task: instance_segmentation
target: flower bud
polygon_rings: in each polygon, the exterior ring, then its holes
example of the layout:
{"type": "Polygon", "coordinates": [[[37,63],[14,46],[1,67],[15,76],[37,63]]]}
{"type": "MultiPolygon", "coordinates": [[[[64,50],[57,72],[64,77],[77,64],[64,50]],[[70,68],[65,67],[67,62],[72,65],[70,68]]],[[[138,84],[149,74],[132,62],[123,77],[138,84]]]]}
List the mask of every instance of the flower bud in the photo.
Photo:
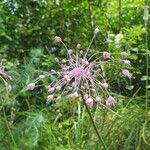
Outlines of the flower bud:
{"type": "Polygon", "coordinates": [[[39,75],[38,79],[39,77],[39,80],[42,80],[46,77],[43,75],[39,75]]]}
{"type": "Polygon", "coordinates": [[[96,27],[94,31],[94,32],[96,35],[99,31],[100,30],[96,27]]]}
{"type": "Polygon", "coordinates": [[[131,65],[131,62],[128,60],[121,60],[120,63],[123,64],[131,65]]]}
{"type": "Polygon", "coordinates": [[[89,98],[85,100],[86,105],[88,106],[86,107],[92,108],[93,104],[93,99],[91,98],[89,98]]]}
{"type": "Polygon", "coordinates": [[[83,54],[83,50],[80,50],[80,54],[82,55],[83,54]]]}
{"type": "Polygon", "coordinates": [[[70,54],[72,54],[73,50],[72,52],[72,49],[69,49],[68,52],[70,54]]]}
{"type": "Polygon", "coordinates": [[[77,92],[74,92],[73,95],[76,99],[78,96],[79,96],[77,92]]]}
{"type": "Polygon", "coordinates": [[[109,85],[107,84],[109,83],[102,83],[101,85],[103,89],[107,90],[109,85]]]}
{"type": "Polygon", "coordinates": [[[53,87],[49,88],[48,87],[48,92],[51,93],[53,93],[55,90],[55,88],[53,87]]]}
{"type": "Polygon", "coordinates": [[[58,90],[61,90],[61,86],[57,86],[56,89],[56,90],[60,91],[58,90]]]}
{"type": "Polygon", "coordinates": [[[130,79],[132,76],[132,75],[127,69],[123,69],[122,72],[122,74],[130,79]]]}
{"type": "Polygon", "coordinates": [[[100,103],[101,101],[101,100],[98,95],[97,97],[96,95],[95,102],[100,103]]]}
{"type": "Polygon", "coordinates": [[[110,53],[109,53],[105,51],[102,53],[102,58],[105,59],[111,58],[110,57],[110,53]]]}
{"type": "Polygon", "coordinates": [[[65,75],[64,77],[64,81],[69,82],[70,80],[70,79],[69,75],[65,75]]]}
{"type": "Polygon", "coordinates": [[[93,88],[90,90],[95,93],[97,91],[93,88]]]}
{"type": "Polygon", "coordinates": [[[51,69],[51,72],[55,74],[57,72],[53,69],[51,69]]]}
{"type": "Polygon", "coordinates": [[[88,61],[83,59],[82,62],[82,64],[87,65],[90,63],[88,61]]]}
{"type": "Polygon", "coordinates": [[[77,44],[76,48],[79,49],[80,49],[81,45],[79,44],[77,44]]]}
{"type": "Polygon", "coordinates": [[[51,95],[48,95],[47,100],[47,102],[45,103],[49,104],[53,98],[55,96],[51,95]]]}
{"type": "Polygon", "coordinates": [[[111,106],[115,104],[116,102],[116,100],[111,96],[109,96],[108,99],[104,100],[106,101],[106,106],[110,107],[111,106]]]}
{"type": "Polygon", "coordinates": [[[62,40],[59,36],[55,36],[55,42],[58,43],[62,41],[62,40]]]}
{"type": "Polygon", "coordinates": [[[85,100],[88,99],[88,94],[85,94],[84,97],[85,100]]]}
{"type": "Polygon", "coordinates": [[[68,97],[74,99],[78,97],[79,96],[77,92],[73,92],[75,93],[71,93],[68,97]]]}
{"type": "Polygon", "coordinates": [[[11,91],[12,89],[12,87],[9,83],[7,86],[8,91],[11,91]]]}
{"type": "Polygon", "coordinates": [[[125,57],[129,55],[127,52],[122,52],[119,54],[123,57],[125,57]]]}
{"type": "Polygon", "coordinates": [[[32,90],[30,91],[34,90],[35,86],[35,83],[31,83],[27,85],[27,90],[32,90]]]}
{"type": "Polygon", "coordinates": [[[59,61],[60,60],[56,57],[54,60],[58,63],[59,61]]]}
{"type": "Polygon", "coordinates": [[[62,59],[62,63],[66,63],[68,61],[66,59],[62,59]]]}

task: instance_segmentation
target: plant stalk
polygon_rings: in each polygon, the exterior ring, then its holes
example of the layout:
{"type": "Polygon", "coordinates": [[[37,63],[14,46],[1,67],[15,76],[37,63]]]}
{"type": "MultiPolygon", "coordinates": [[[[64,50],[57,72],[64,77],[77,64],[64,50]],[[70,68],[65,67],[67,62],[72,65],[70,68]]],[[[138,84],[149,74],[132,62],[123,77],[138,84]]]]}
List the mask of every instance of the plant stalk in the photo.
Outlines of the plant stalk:
{"type": "Polygon", "coordinates": [[[94,121],[91,113],[84,99],[83,93],[81,92],[82,99],[87,111],[89,116],[94,129],[97,135],[105,150],[109,150],[108,149],[102,137],[98,131],[98,129],[94,121]]]}

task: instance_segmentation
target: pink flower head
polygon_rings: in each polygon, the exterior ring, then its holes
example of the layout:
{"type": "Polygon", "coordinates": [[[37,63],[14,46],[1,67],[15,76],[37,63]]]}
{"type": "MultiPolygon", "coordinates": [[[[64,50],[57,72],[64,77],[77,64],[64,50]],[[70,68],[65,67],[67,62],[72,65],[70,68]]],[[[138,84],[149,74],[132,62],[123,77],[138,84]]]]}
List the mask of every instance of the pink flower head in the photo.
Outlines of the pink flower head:
{"type": "Polygon", "coordinates": [[[55,36],[55,42],[58,43],[62,41],[61,37],[57,36],[55,36]]]}
{"type": "Polygon", "coordinates": [[[123,57],[125,57],[129,55],[127,52],[122,52],[119,54],[123,57]]]}
{"type": "Polygon", "coordinates": [[[122,64],[131,65],[131,62],[128,60],[121,60],[120,63],[122,64]]]}
{"type": "Polygon", "coordinates": [[[111,106],[115,104],[116,102],[116,100],[111,96],[109,96],[107,100],[106,98],[106,106],[110,107],[111,106]]]}
{"type": "Polygon", "coordinates": [[[124,69],[123,68],[122,73],[124,76],[129,78],[129,80],[132,76],[132,74],[128,71],[130,70],[124,69]]]}
{"type": "Polygon", "coordinates": [[[109,85],[107,84],[109,83],[102,83],[101,85],[103,89],[107,90],[109,85]]]}
{"type": "Polygon", "coordinates": [[[109,53],[105,51],[102,53],[102,58],[105,59],[111,58],[110,57],[110,53],[109,53]]]}
{"type": "Polygon", "coordinates": [[[27,85],[27,90],[32,90],[30,91],[34,90],[35,86],[35,83],[31,83],[27,85]]]}
{"type": "Polygon", "coordinates": [[[91,98],[87,98],[89,99],[85,99],[85,101],[86,105],[90,108],[92,108],[93,104],[93,99],[91,98]]]}
{"type": "MultiPolygon", "coordinates": [[[[107,64],[112,65],[110,64],[114,62],[116,63],[116,60],[112,62],[113,58],[108,61],[104,61],[110,58],[110,53],[106,51],[102,52],[102,57],[98,57],[94,54],[93,53],[90,57],[88,54],[89,51],[94,38],[99,31],[97,27],[94,31],[94,35],[86,51],[80,50],[79,52],[80,46],[80,44],[77,45],[76,50],[70,50],[63,42],[60,37],[55,36],[55,41],[56,43],[60,42],[63,45],[67,52],[67,58],[65,58],[62,62],[63,64],[58,63],[59,66],[60,64],[60,70],[57,71],[53,70],[49,73],[52,78],[51,77],[51,82],[52,82],[47,88],[49,93],[54,93],[52,94],[58,93],[55,95],[56,99],[58,95],[65,96],[66,96],[70,99],[74,99],[79,97],[80,96],[84,95],[83,99],[86,104],[91,109],[95,101],[97,103],[101,102],[100,96],[98,94],[100,93],[102,98],[103,97],[110,94],[107,90],[109,86],[108,83],[102,81],[107,81],[106,77],[107,73],[103,72],[103,64],[107,64]],[[93,98],[94,96],[94,100],[93,102],[93,98]]],[[[114,105],[115,101],[113,97],[109,96],[109,97],[106,101],[106,105],[110,106],[114,105]]],[[[129,77],[131,76],[129,72],[125,71],[125,68],[122,72],[124,75],[129,77]]],[[[47,100],[49,101],[54,98],[52,96],[48,96],[47,100]]],[[[123,60],[123,63],[128,64],[130,64],[130,62],[126,60],[123,60]]],[[[118,65],[120,61],[117,61],[118,65]]],[[[121,54],[124,55],[126,54],[121,54]]]]}

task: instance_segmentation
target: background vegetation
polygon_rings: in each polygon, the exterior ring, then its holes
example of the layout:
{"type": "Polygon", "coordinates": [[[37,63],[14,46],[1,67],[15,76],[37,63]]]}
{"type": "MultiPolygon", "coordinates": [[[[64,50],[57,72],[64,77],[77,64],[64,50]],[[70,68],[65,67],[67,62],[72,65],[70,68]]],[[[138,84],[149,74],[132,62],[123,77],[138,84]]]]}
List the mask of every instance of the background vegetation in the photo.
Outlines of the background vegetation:
{"type": "Polygon", "coordinates": [[[83,104],[79,101],[71,102],[63,100],[57,103],[53,102],[49,105],[46,105],[46,95],[44,90],[40,87],[36,89],[33,93],[27,92],[25,88],[27,84],[32,82],[36,77],[44,71],[58,68],[57,64],[54,58],[57,57],[61,59],[66,57],[63,48],[53,42],[55,35],[60,36],[71,49],[75,48],[77,43],[80,43],[82,47],[86,48],[92,36],[95,27],[99,27],[100,31],[92,47],[92,53],[108,50],[113,53],[121,51],[126,51],[130,53],[129,59],[132,63],[131,71],[133,74],[133,80],[118,78],[114,72],[118,67],[109,68],[108,79],[111,86],[111,91],[115,93],[119,104],[114,107],[112,111],[100,106],[93,108],[92,113],[99,130],[107,146],[111,150],[150,150],[150,86],[148,83],[150,76],[148,61],[149,56],[148,51],[150,44],[149,33],[149,21],[144,22],[143,18],[144,8],[145,5],[150,6],[150,1],[136,0],[74,0],[0,0],[0,60],[3,60],[7,70],[14,80],[12,82],[13,88],[10,93],[6,93],[1,82],[0,87],[0,149],[3,150],[64,150],[95,150],[104,149],[95,134],[87,113],[83,104]],[[115,45],[115,36],[121,31],[124,37],[119,45],[115,45]]]}

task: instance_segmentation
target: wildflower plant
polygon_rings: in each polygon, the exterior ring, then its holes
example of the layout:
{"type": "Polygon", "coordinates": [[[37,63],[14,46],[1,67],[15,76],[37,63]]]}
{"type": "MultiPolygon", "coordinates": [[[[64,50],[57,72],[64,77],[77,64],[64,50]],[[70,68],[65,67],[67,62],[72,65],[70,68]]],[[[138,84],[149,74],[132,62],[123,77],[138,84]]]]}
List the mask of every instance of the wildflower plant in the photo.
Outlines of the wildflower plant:
{"type": "MultiPolygon", "coordinates": [[[[48,94],[46,103],[48,104],[52,101],[56,101],[62,97],[60,96],[64,96],[67,98],[72,100],[75,99],[81,99],[85,105],[86,107],[92,122],[95,130],[104,147],[106,148],[105,144],[101,137],[93,120],[89,109],[91,109],[92,108],[94,104],[99,104],[106,105],[106,107],[110,107],[115,105],[117,103],[116,98],[115,98],[110,94],[109,90],[110,86],[106,77],[106,74],[103,68],[103,65],[110,65],[116,62],[112,54],[108,51],[99,52],[91,55],[89,55],[89,53],[92,43],[99,31],[98,27],[94,30],[94,34],[92,39],[87,49],[82,51],[80,43],[76,45],[76,50],[72,50],[68,48],[67,47],[61,38],[61,37],[56,36],[55,39],[55,43],[62,44],[66,50],[67,52],[67,59],[63,59],[60,62],[58,58],[55,59],[58,63],[60,66],[60,70],[54,70],[52,69],[48,75],[48,76],[54,77],[55,75],[56,80],[55,80],[51,83],[48,85],[46,85],[47,92],[48,94]]],[[[121,51],[119,54],[121,59],[116,61],[118,64],[123,66],[120,70],[120,74],[126,77],[131,79],[132,75],[127,68],[123,68],[126,66],[131,66],[131,65],[130,61],[125,58],[129,55],[127,52],[121,51]]],[[[34,83],[30,83],[27,87],[27,90],[34,90],[35,87],[36,89],[36,85],[39,81],[44,80],[44,79],[46,75],[40,75],[34,83]]]]}

